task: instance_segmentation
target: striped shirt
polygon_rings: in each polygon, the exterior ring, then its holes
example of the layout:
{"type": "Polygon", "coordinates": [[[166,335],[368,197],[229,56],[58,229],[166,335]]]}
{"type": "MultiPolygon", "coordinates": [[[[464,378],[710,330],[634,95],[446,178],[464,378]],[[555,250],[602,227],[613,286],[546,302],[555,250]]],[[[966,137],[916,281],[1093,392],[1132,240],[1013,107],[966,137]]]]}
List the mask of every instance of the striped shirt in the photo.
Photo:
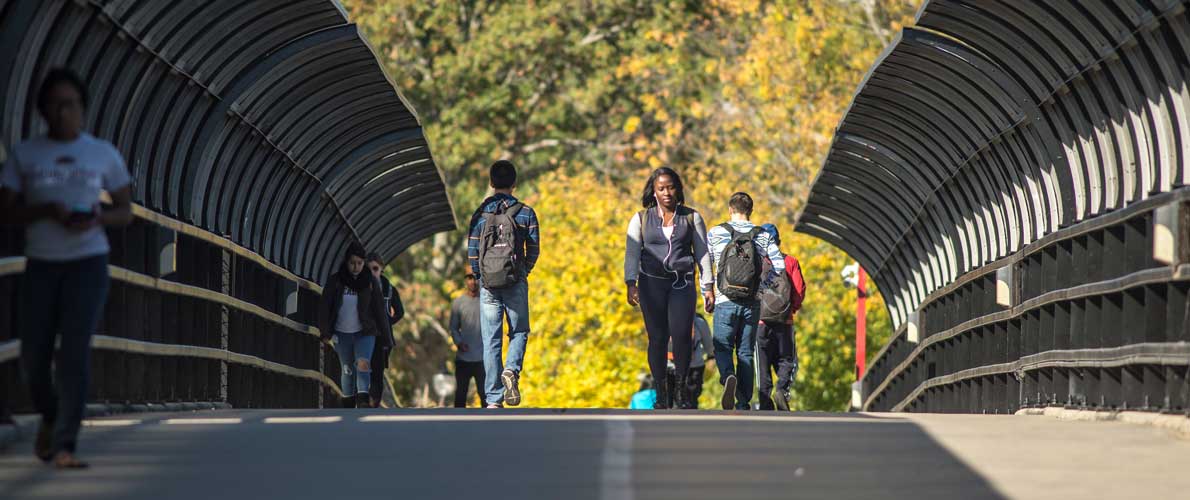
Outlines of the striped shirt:
{"type": "MultiPolygon", "coordinates": [[[[785,271],[785,263],[783,254],[773,240],[770,233],[762,231],[752,240],[759,255],[767,255],[772,262],[773,272],[763,278],[764,286],[768,286],[771,280],[785,271]]],[[[709,229],[707,234],[712,262],[712,266],[717,276],[722,255],[731,239],[731,233],[720,225],[709,229]]],[[[748,221],[730,221],[729,224],[738,232],[747,232],[757,226],[748,221]]],[[[724,297],[720,300],[728,300],[718,288],[718,283],[716,279],[716,297],[724,297]]]]}
{"type": "MultiPolygon", "coordinates": [[[[482,215],[486,213],[494,213],[499,208],[506,208],[518,202],[516,198],[510,195],[499,193],[486,199],[474,213],[469,224],[468,257],[472,272],[477,278],[481,278],[479,262],[479,244],[485,222],[482,215]]],[[[518,230],[519,239],[524,242],[525,272],[527,278],[534,268],[540,253],[540,236],[538,219],[534,210],[527,205],[522,205],[521,209],[514,217],[518,230]]]]}

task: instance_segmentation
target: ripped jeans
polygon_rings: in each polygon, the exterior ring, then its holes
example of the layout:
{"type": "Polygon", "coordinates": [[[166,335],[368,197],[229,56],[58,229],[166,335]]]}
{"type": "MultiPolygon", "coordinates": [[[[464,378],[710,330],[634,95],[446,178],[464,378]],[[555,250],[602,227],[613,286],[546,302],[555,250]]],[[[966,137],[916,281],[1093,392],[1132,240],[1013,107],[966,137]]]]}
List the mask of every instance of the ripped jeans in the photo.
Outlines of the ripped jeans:
{"type": "Polygon", "coordinates": [[[335,332],[335,348],[341,364],[341,388],[343,395],[348,397],[358,394],[368,394],[371,380],[371,359],[375,345],[376,337],[362,334],[362,332],[352,333],[335,332]]]}

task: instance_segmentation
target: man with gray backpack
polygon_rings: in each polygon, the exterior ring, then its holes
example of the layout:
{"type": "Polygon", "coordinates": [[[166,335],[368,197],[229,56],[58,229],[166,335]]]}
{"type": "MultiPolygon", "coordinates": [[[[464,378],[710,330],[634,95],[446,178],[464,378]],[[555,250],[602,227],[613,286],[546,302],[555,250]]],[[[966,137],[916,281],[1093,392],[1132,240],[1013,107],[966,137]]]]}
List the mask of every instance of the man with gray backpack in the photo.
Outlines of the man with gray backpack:
{"type": "MultiPolygon", "coordinates": [[[[772,286],[761,290],[758,297],[761,303],[760,323],[757,336],[757,348],[756,359],[758,376],[757,387],[760,410],[771,410],[789,411],[790,390],[798,370],[794,324],[793,319],[803,303],[806,287],[798,260],[791,255],[785,254],[785,273],[772,281],[772,286]],[[773,371],[777,374],[776,393],[773,392],[773,371]]],[[[773,224],[764,224],[761,229],[769,235],[775,245],[780,246],[779,230],[773,224]]],[[[765,259],[766,270],[773,265],[765,259]]]]}
{"type": "Polygon", "coordinates": [[[519,382],[530,328],[527,279],[536,264],[540,251],[540,234],[537,216],[532,208],[520,202],[512,195],[517,177],[515,166],[508,160],[499,160],[490,167],[490,184],[494,191],[475,212],[469,225],[468,256],[472,273],[478,278],[480,286],[480,323],[484,350],[485,400],[487,408],[502,408],[505,404],[516,407],[521,401],[519,382]],[[509,326],[508,360],[502,361],[503,338],[501,333],[505,315],[509,326]]]}
{"type": "Polygon", "coordinates": [[[753,200],[747,193],[737,192],[729,200],[730,221],[708,230],[708,239],[713,268],[716,274],[713,328],[713,339],[716,363],[724,390],[722,409],[749,410],[755,376],[754,351],[761,310],[759,292],[771,286],[773,280],[785,272],[785,259],[770,235],[749,221],[753,207],[753,200]],[[765,257],[772,265],[765,267],[765,257]]]}

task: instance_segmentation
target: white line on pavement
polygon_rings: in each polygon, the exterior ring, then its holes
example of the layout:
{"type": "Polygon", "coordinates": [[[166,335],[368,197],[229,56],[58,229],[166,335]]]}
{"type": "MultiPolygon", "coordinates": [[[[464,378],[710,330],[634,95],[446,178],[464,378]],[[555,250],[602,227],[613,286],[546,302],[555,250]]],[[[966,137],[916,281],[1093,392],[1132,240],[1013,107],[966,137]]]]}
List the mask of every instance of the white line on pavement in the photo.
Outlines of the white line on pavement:
{"type": "Polygon", "coordinates": [[[423,415],[410,414],[404,415],[372,415],[360,417],[358,421],[366,423],[389,422],[469,421],[607,421],[611,420],[630,421],[720,421],[743,422],[764,422],[778,424],[793,422],[894,424],[907,424],[908,420],[893,418],[881,419],[857,417],[775,417],[719,415],[712,414],[700,415],[693,414],[687,415],[651,414],[644,412],[640,415],[559,414],[541,415],[502,414],[487,411],[476,411],[474,415],[431,414],[423,415]]]}
{"type": "Polygon", "coordinates": [[[82,422],[83,426],[94,427],[105,427],[130,426],[140,424],[143,420],[135,419],[112,419],[108,420],[85,420],[82,422]]]}
{"type": "Polygon", "coordinates": [[[269,424],[291,424],[314,423],[333,423],[342,421],[342,416],[329,416],[327,417],[269,417],[264,419],[264,423],[269,424]]]}
{"type": "Polygon", "coordinates": [[[162,421],[162,424],[173,425],[196,425],[219,424],[238,424],[242,423],[242,418],[179,418],[177,419],[167,419],[162,421]]]}
{"type": "Polygon", "coordinates": [[[634,494],[632,486],[632,452],[634,432],[631,421],[625,417],[624,419],[609,419],[605,421],[605,429],[606,433],[601,462],[600,492],[599,499],[604,500],[634,500],[634,494]]]}

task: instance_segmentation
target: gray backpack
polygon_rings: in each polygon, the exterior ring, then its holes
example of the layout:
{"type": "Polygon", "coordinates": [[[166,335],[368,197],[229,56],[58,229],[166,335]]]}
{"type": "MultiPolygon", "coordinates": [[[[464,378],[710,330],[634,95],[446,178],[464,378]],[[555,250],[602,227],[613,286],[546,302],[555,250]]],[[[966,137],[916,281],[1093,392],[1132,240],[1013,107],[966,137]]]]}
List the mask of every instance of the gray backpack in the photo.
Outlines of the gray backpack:
{"type": "Polygon", "coordinates": [[[502,209],[497,207],[497,211],[483,214],[484,228],[480,235],[479,250],[479,260],[480,274],[483,286],[488,289],[503,289],[518,283],[523,277],[523,244],[514,218],[523,206],[520,202],[502,209]]]}

